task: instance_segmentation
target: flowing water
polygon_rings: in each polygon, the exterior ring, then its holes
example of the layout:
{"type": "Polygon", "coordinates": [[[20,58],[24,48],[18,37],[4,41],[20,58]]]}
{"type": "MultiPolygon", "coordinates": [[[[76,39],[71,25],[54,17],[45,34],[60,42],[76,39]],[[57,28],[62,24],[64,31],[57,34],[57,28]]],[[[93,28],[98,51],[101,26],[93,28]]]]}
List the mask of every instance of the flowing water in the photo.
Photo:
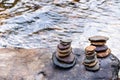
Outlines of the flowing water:
{"type": "Polygon", "coordinates": [[[65,38],[70,38],[74,41],[72,43],[72,47],[86,48],[84,47],[88,45],[89,45],[88,37],[96,35],[101,35],[109,37],[107,44],[111,49],[113,54],[115,54],[120,60],[120,35],[119,37],[120,31],[120,0],[80,0],[80,2],[74,4],[68,1],[64,0],[58,0],[58,3],[54,3],[54,1],[52,0],[0,0],[0,47],[8,47],[29,48],[48,48],[55,49],[57,44],[58,44],[60,39],[65,38]]]}

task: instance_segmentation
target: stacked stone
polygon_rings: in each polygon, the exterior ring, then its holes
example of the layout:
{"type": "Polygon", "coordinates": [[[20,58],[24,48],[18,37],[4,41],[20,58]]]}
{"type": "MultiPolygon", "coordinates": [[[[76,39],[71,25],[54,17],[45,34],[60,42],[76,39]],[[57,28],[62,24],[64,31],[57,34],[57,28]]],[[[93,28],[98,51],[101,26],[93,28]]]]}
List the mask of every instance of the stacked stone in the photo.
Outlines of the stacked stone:
{"type": "Polygon", "coordinates": [[[95,50],[96,47],[94,46],[89,46],[85,48],[85,58],[83,63],[86,69],[90,71],[98,71],[100,67],[99,66],[99,62],[96,55],[95,50]]]}
{"type": "Polygon", "coordinates": [[[72,0],[75,2],[79,2],[81,0],[72,0]]]}
{"type": "Polygon", "coordinates": [[[57,66],[61,68],[70,68],[74,66],[76,62],[76,59],[74,55],[73,54],[71,44],[72,40],[66,39],[64,40],[60,40],[60,44],[58,44],[57,49],[57,50],[53,55],[52,60],[53,58],[53,63],[57,66]]]}
{"type": "Polygon", "coordinates": [[[107,41],[109,38],[104,36],[92,36],[94,37],[90,37],[89,40],[91,43],[91,45],[97,46],[96,47],[95,51],[97,52],[97,57],[103,58],[108,56],[111,52],[112,51],[108,48],[109,47],[105,45],[107,41]]]}

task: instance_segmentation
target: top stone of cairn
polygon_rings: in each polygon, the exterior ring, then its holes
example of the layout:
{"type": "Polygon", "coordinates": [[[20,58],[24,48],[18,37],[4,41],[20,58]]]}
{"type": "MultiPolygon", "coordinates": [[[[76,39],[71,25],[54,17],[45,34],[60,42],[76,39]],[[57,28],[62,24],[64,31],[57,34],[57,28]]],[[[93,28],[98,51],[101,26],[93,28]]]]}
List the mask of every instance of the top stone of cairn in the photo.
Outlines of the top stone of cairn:
{"type": "Polygon", "coordinates": [[[60,40],[60,43],[64,45],[68,45],[71,44],[72,40],[70,39],[64,39],[60,40]]]}
{"type": "Polygon", "coordinates": [[[89,38],[89,41],[93,41],[96,42],[101,41],[105,41],[105,42],[110,38],[103,36],[93,36],[89,38]]]}

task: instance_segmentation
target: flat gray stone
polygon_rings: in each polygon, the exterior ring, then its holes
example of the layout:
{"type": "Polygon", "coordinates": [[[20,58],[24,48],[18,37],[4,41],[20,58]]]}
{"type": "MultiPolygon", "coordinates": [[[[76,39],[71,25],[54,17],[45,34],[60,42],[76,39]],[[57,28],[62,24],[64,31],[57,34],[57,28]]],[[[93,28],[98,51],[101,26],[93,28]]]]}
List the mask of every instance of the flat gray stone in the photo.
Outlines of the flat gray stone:
{"type": "Polygon", "coordinates": [[[71,63],[66,63],[61,61],[61,63],[56,57],[54,53],[52,59],[54,65],[61,68],[67,69],[68,68],[72,68],[76,63],[76,59],[73,59],[75,60],[71,63]]]}
{"type": "Polygon", "coordinates": [[[94,42],[102,41],[106,41],[110,38],[103,36],[93,36],[88,39],[91,41],[96,41],[94,42]]]}

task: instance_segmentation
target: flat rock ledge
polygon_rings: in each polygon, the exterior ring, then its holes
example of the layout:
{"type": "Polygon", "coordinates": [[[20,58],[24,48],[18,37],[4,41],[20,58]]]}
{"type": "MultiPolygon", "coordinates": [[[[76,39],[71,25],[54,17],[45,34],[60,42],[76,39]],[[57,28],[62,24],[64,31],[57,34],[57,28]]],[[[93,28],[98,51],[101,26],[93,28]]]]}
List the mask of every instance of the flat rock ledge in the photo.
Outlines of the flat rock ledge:
{"type": "Polygon", "coordinates": [[[49,49],[15,49],[3,48],[1,49],[0,50],[0,80],[44,80],[44,76],[42,75],[38,75],[36,74],[40,72],[38,71],[41,71],[45,64],[45,63],[49,63],[47,62],[49,61],[51,56],[50,57],[50,53],[49,49]]]}
{"type": "Polygon", "coordinates": [[[86,71],[86,70],[83,64],[83,60],[85,55],[84,56],[84,51],[79,49],[73,49],[73,51],[77,58],[77,60],[76,64],[73,68],[69,69],[62,69],[58,68],[53,65],[51,57],[53,52],[49,49],[15,49],[5,48],[1,48],[0,51],[0,80],[118,80],[119,63],[120,63],[118,59],[113,55],[112,54],[110,55],[106,58],[99,59],[100,63],[100,67],[101,67],[99,71],[95,72],[86,71]]]}
{"type": "Polygon", "coordinates": [[[77,63],[73,68],[69,69],[65,70],[67,69],[62,69],[58,68],[51,63],[51,62],[47,64],[46,65],[44,68],[44,74],[46,74],[46,79],[49,80],[119,80],[118,77],[119,67],[120,63],[118,59],[112,54],[111,53],[108,57],[104,58],[100,59],[102,58],[98,58],[98,59],[100,63],[100,70],[95,72],[87,71],[84,66],[83,64],[83,60],[85,55],[83,50],[77,49],[73,49],[74,51],[72,52],[76,55],[77,59],[77,63]]]}

